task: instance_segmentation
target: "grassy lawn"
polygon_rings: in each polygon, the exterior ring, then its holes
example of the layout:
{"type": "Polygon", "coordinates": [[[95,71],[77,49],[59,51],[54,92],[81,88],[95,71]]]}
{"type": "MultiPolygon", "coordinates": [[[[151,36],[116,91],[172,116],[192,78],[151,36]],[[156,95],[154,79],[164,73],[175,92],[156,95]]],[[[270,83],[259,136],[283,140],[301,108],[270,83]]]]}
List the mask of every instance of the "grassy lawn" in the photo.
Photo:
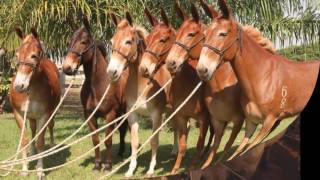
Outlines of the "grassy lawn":
{"type": "MultiPolygon", "coordinates": [[[[104,174],[102,173],[94,173],[90,170],[93,168],[94,158],[94,153],[91,153],[90,155],[64,168],[52,171],[46,173],[46,179],[96,179],[104,174]]],[[[16,124],[11,114],[0,115],[0,160],[3,160],[12,155],[16,150],[19,137],[19,132],[16,124]]],[[[158,150],[158,153],[156,169],[156,175],[164,175],[169,173],[174,164],[175,158],[170,156],[173,139],[173,133],[167,128],[160,132],[160,146],[158,150]]],[[[56,143],[60,142],[78,128],[83,121],[83,117],[79,115],[68,112],[63,112],[57,114],[55,128],[55,135],[56,143]]],[[[44,159],[45,168],[55,166],[71,160],[82,154],[93,147],[90,139],[86,139],[86,140],[59,153],[51,156],[44,159]]],[[[188,149],[185,158],[181,167],[180,172],[187,170],[189,166],[190,159],[195,155],[196,151],[195,147],[198,136],[198,129],[194,128],[191,128],[188,140],[188,149]]],[[[138,166],[134,177],[143,177],[148,169],[151,153],[149,144],[140,154],[138,161],[138,166]]],[[[151,121],[140,119],[140,129],[139,133],[140,143],[141,145],[151,134],[151,121]]],[[[117,131],[113,138],[114,145],[113,148],[113,167],[115,167],[121,163],[124,159],[120,159],[117,155],[119,144],[119,135],[117,131]]],[[[288,124],[292,122],[292,117],[283,121],[273,134],[271,134],[268,138],[272,137],[288,126],[288,124]]],[[[30,174],[26,177],[22,177],[18,174],[14,173],[3,179],[20,179],[27,180],[35,179],[35,174],[30,174]]],[[[124,157],[127,158],[130,154],[130,134],[128,133],[126,137],[126,149],[124,157]]],[[[127,165],[111,178],[114,179],[123,179],[124,174],[128,167],[127,165]]],[[[223,146],[220,146],[219,153],[222,150],[230,134],[231,125],[230,127],[229,125],[222,141],[223,146]]],[[[86,126],[75,138],[78,138],[90,132],[86,126]]],[[[244,135],[244,129],[243,127],[237,139],[235,144],[239,144],[241,139],[244,135]]],[[[34,169],[37,162],[32,162],[28,167],[34,169]]],[[[47,132],[46,137],[46,142],[50,142],[48,140],[49,135],[47,132]]],[[[103,134],[101,133],[100,137],[102,138],[103,134]]],[[[103,145],[103,154],[105,148],[103,145]]],[[[20,168],[18,165],[16,168],[20,168]]],[[[234,144],[233,151],[235,146],[234,144]]]]}

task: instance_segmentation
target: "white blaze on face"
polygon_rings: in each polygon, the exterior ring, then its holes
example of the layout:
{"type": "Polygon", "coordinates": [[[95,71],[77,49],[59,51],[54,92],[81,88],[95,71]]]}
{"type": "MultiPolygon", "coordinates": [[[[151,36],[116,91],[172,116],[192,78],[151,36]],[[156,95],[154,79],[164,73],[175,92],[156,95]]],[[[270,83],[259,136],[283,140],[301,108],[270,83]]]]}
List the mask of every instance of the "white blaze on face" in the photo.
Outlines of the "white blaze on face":
{"type": "Polygon", "coordinates": [[[200,56],[199,61],[197,65],[197,70],[204,69],[202,68],[207,68],[207,73],[205,75],[207,79],[210,79],[212,75],[215,71],[216,70],[219,63],[219,61],[217,60],[210,59],[207,54],[208,54],[206,49],[202,49],[201,55],[200,56]]]}
{"type": "Polygon", "coordinates": [[[19,72],[18,71],[13,84],[15,89],[19,91],[23,91],[27,89],[29,86],[30,81],[32,74],[32,73],[27,74],[19,72]]]}
{"type": "Polygon", "coordinates": [[[125,66],[125,61],[122,62],[119,58],[118,56],[111,55],[110,62],[107,68],[107,73],[113,77],[109,77],[112,79],[118,79],[120,77],[125,66]]]}

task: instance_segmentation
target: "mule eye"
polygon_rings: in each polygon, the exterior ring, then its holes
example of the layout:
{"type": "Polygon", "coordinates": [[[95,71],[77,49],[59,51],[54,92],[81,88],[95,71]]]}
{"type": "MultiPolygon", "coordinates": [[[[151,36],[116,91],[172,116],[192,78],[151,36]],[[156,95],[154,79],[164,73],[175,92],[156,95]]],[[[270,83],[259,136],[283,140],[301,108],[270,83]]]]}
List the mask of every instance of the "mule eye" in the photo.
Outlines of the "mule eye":
{"type": "Polygon", "coordinates": [[[128,40],[125,42],[125,44],[130,45],[132,44],[132,41],[128,40]]]}
{"type": "Polygon", "coordinates": [[[81,41],[80,44],[86,44],[86,41],[81,41]]]}
{"type": "Polygon", "coordinates": [[[38,57],[37,56],[33,54],[34,55],[31,55],[32,60],[33,59],[37,59],[38,57]]]}
{"type": "Polygon", "coordinates": [[[194,37],[196,35],[195,31],[194,33],[190,33],[186,36],[190,37],[194,37]]]}
{"type": "Polygon", "coordinates": [[[228,35],[228,33],[219,33],[219,37],[220,36],[224,37],[228,35]]]}

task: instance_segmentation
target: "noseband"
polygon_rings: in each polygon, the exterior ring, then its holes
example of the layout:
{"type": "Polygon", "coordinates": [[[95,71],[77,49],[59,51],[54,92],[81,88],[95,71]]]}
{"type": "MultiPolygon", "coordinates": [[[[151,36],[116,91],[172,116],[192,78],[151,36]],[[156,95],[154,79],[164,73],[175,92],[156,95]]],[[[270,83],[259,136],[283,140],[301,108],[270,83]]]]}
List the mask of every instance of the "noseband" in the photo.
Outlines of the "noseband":
{"type": "Polygon", "coordinates": [[[173,43],[181,47],[187,52],[188,56],[188,57],[185,61],[189,58],[194,59],[196,58],[192,58],[191,53],[192,49],[194,48],[201,42],[206,38],[204,37],[201,38],[201,39],[191,46],[189,47],[182,43],[178,41],[176,41],[173,43]]]}
{"type": "Polygon", "coordinates": [[[167,54],[168,54],[169,50],[170,52],[171,47],[169,48],[162,53],[161,54],[157,54],[157,53],[147,49],[146,48],[145,53],[148,53],[154,57],[157,61],[157,62],[156,66],[154,70],[150,75],[150,79],[154,78],[153,77],[163,64],[165,64],[165,63],[162,59],[161,61],[161,57],[162,57],[167,54]]]}
{"type": "Polygon", "coordinates": [[[119,50],[120,49],[112,48],[112,53],[114,52],[118,53],[121,57],[125,59],[126,61],[124,69],[126,69],[129,64],[132,60],[133,57],[138,53],[139,49],[138,49],[140,44],[144,43],[143,40],[139,39],[138,41],[137,39],[137,49],[136,53],[130,56],[128,55],[130,54],[126,55],[119,50]]]}
{"type": "Polygon", "coordinates": [[[22,65],[29,66],[32,70],[33,71],[38,67],[38,63],[25,62],[19,61],[17,64],[18,67],[22,65]]]}
{"type": "Polygon", "coordinates": [[[238,26],[237,28],[238,34],[236,39],[225,48],[221,50],[217,48],[210,45],[211,44],[204,43],[203,47],[206,47],[215,53],[219,55],[219,63],[217,67],[220,65],[223,60],[224,55],[227,50],[229,50],[238,40],[240,43],[240,49],[242,46],[242,38],[241,33],[242,29],[238,26]]]}
{"type": "Polygon", "coordinates": [[[91,49],[95,47],[95,45],[94,40],[87,48],[80,52],[80,53],[74,50],[73,49],[74,45],[72,46],[68,52],[72,53],[76,55],[77,55],[77,56],[80,60],[80,64],[78,64],[78,68],[82,63],[83,65],[83,55],[89,51],[91,49]]]}

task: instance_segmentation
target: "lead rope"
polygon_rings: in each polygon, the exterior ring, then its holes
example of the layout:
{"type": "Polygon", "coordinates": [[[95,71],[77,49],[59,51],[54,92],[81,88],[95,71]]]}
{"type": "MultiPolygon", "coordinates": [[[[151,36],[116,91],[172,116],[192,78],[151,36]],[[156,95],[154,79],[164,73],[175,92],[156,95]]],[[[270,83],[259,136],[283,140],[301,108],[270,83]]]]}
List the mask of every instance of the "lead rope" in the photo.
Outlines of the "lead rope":
{"type": "MultiPolygon", "coordinates": [[[[154,131],[152,135],[141,145],[137,151],[138,154],[150,141],[153,138],[176,114],[190,99],[197,91],[199,89],[203,82],[201,80],[189,95],[179,106],[170,116],[166,119],[156,131],[154,131]]],[[[131,160],[132,156],[128,157],[123,163],[118,166],[113,170],[109,173],[99,178],[99,180],[112,176],[115,173],[121,168],[125,165],[131,160]]],[[[139,156],[137,153],[137,157],[139,156]]]]}
{"type": "MultiPolygon", "coordinates": [[[[13,155],[7,159],[0,162],[0,165],[4,165],[10,163],[11,161],[9,160],[14,159],[13,161],[16,161],[17,159],[18,154],[20,153],[28,147],[32,143],[36,140],[45,129],[53,118],[58,110],[62,104],[75,80],[74,78],[73,78],[68,87],[63,96],[60,100],[60,101],[51,115],[47,121],[34,137],[30,142],[21,149],[18,151],[13,155]]],[[[40,153],[41,154],[45,153],[47,151],[40,153]]],[[[28,159],[26,158],[22,159],[24,160],[28,159]]],[[[21,159],[17,160],[20,161],[21,159]]],[[[28,102],[29,104],[29,99],[28,102]]],[[[29,156],[28,158],[30,158],[29,156]]]]}
{"type": "MultiPolygon", "coordinates": [[[[21,147],[23,137],[25,133],[26,126],[27,116],[27,112],[29,108],[29,97],[28,97],[25,105],[25,109],[23,119],[23,123],[20,135],[20,137],[18,145],[14,159],[15,160],[17,159],[19,154],[22,151],[19,151],[21,147]]],[[[8,172],[4,174],[0,174],[1,177],[5,177],[9,175],[11,173],[9,170],[8,172]]],[[[14,166],[15,165],[11,165],[10,169],[12,170],[14,166]]]]}
{"type": "MultiPolygon", "coordinates": [[[[144,102],[139,105],[137,105],[138,100],[132,107],[129,112],[128,112],[122,116],[114,120],[113,122],[106,125],[75,141],[67,146],[62,147],[60,150],[61,152],[61,149],[65,149],[70,146],[79,142],[95,133],[96,133],[101,130],[104,129],[112,124],[113,124],[122,119],[122,121],[117,125],[119,126],[115,127],[113,131],[98,144],[91,149],[89,150],[85,153],[70,161],[60,165],[53,167],[40,170],[22,170],[12,169],[8,169],[1,167],[0,166],[0,170],[10,171],[17,172],[37,172],[41,171],[44,172],[49,171],[63,167],[68,165],[83,158],[98,147],[114,134],[114,132],[119,128],[129,115],[131,113],[137,109],[142,105],[150,101],[162,91],[167,86],[172,82],[172,79],[169,79],[161,88],[144,102]]],[[[145,92],[149,86],[150,85],[147,85],[141,94],[137,99],[141,99],[142,96],[145,92]]],[[[45,156],[56,153],[54,151],[50,152],[45,156]]]]}

